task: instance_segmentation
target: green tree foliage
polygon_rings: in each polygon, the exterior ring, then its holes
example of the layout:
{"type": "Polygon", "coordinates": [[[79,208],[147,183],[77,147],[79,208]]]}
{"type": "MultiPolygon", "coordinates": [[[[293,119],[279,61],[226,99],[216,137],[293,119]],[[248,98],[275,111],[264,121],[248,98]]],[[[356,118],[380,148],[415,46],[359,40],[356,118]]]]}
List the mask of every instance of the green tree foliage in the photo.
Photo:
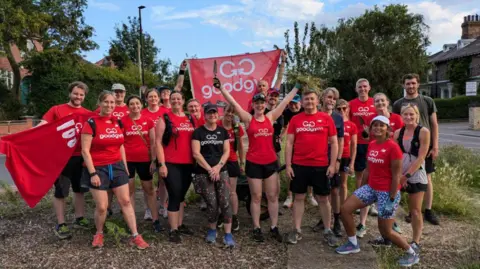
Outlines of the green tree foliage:
{"type": "Polygon", "coordinates": [[[401,78],[406,73],[415,73],[424,74],[427,68],[427,60],[426,47],[430,44],[427,33],[428,27],[425,23],[422,15],[409,13],[407,6],[395,4],[386,6],[382,10],[376,6],[359,17],[339,20],[338,24],[331,29],[321,26],[318,30],[313,23],[305,25],[303,37],[301,42],[297,23],[294,24],[294,43],[292,48],[289,43],[290,37],[289,31],[285,32],[286,44],[286,49],[291,63],[288,68],[288,73],[302,73],[327,80],[328,86],[338,87],[343,97],[351,100],[355,95],[354,89],[356,80],[360,78],[367,78],[370,82],[373,90],[383,92],[393,99],[397,99],[402,95],[401,78]],[[307,37],[310,43],[306,44],[307,37]]]}
{"type": "Polygon", "coordinates": [[[471,57],[466,57],[462,58],[453,60],[448,63],[447,75],[449,79],[454,85],[454,90],[456,93],[456,95],[465,95],[466,87],[466,83],[470,77],[469,72],[470,64],[472,60],[471,57]]]}
{"type": "Polygon", "coordinates": [[[87,0],[0,0],[0,6],[3,12],[4,22],[0,24],[0,40],[13,71],[14,76],[14,80],[12,92],[14,97],[18,99],[20,87],[20,65],[16,62],[9,45],[14,44],[18,46],[20,50],[26,52],[26,57],[28,57],[27,42],[33,39],[40,41],[46,49],[53,48],[57,48],[69,53],[73,53],[82,50],[90,50],[96,48],[97,44],[90,39],[93,34],[93,28],[85,24],[83,12],[87,5],[87,0]]]}

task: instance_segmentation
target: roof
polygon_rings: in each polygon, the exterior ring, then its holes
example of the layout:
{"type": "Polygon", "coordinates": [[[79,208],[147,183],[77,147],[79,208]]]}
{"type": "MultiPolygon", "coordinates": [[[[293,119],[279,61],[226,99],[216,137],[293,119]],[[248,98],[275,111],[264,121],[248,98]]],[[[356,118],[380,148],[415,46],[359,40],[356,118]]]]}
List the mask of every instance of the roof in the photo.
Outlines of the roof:
{"type": "Polygon", "coordinates": [[[454,59],[480,54],[480,38],[477,38],[476,40],[464,47],[460,49],[452,49],[448,51],[444,52],[443,50],[434,54],[429,57],[429,63],[435,63],[447,61],[454,59]]]}

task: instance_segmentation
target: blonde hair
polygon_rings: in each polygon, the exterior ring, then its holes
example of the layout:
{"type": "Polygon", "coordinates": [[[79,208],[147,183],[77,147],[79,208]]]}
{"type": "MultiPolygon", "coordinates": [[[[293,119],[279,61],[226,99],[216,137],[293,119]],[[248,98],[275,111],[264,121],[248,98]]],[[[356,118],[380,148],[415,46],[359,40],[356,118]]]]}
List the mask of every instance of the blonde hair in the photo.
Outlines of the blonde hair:
{"type": "Polygon", "coordinates": [[[114,93],[110,91],[105,90],[103,91],[99,94],[98,100],[97,98],[97,104],[98,106],[106,99],[108,95],[111,95],[115,100],[115,96],[114,93]]]}
{"type": "Polygon", "coordinates": [[[349,104],[348,101],[347,101],[344,99],[339,99],[337,102],[337,107],[343,105],[344,105],[348,108],[349,108],[349,104]]]}
{"type": "Polygon", "coordinates": [[[357,88],[358,87],[360,83],[365,82],[370,86],[369,81],[368,80],[364,78],[359,78],[361,79],[358,79],[356,83],[356,87],[354,88],[357,88]]]}
{"type": "Polygon", "coordinates": [[[402,106],[400,115],[401,114],[402,116],[404,112],[409,109],[413,109],[417,117],[415,122],[418,124],[419,124],[420,118],[420,113],[418,108],[415,104],[409,103],[405,104],[407,105],[402,106]]]}
{"type": "Polygon", "coordinates": [[[336,88],[332,87],[328,87],[321,93],[320,98],[320,104],[323,105],[323,100],[328,93],[333,92],[334,95],[336,100],[338,100],[340,96],[339,93],[339,92],[336,88]]]}
{"type": "Polygon", "coordinates": [[[389,104],[391,103],[390,100],[386,94],[379,92],[380,93],[376,93],[373,97],[374,101],[378,96],[383,96],[387,101],[389,104]]]}

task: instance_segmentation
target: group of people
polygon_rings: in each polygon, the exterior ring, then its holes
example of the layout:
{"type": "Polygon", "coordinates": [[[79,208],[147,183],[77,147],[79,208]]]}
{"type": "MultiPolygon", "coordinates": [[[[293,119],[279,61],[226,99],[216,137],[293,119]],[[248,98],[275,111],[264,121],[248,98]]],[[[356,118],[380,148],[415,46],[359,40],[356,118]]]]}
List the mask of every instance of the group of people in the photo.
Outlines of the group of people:
{"type": "Polygon", "coordinates": [[[435,105],[432,99],[418,93],[419,77],[414,74],[405,75],[403,82],[407,96],[396,101],[391,112],[388,97],[380,92],[369,98],[370,85],[367,79],[359,79],[356,84],[357,98],[349,102],[340,98],[338,89],[328,87],[320,94],[316,91],[298,83],[280,102],[278,88],[282,77],[280,72],[274,87],[268,88],[268,82],[261,80],[248,108],[244,109],[215,77],[213,83],[228,103],[221,118],[216,104],[201,105],[196,98],[186,101],[181,91],[186,65],[182,63],[176,88],[161,87],[147,90],[143,96],[148,106],[143,109],[143,97],[130,95],[125,103],[126,88],[121,84],[114,84],[111,91],[102,92],[98,99],[98,109],[93,113],[81,106],[89,88],[84,83],[74,82],[69,87],[70,102],[54,106],[44,116],[41,125],[75,113],[93,115],[81,128],[81,142],[56,182],[54,203],[58,224],[54,230],[59,239],[72,236],[64,218],[65,202],[71,183],[74,194],[75,214],[74,227],[86,228],[89,224],[84,209],[84,193],[90,189],[96,205],[94,217],[97,230],[92,241],[92,247],[103,247],[103,227],[107,216],[111,211],[111,193],[115,194],[123,215],[132,235],[130,243],[141,249],[149,247],[138,232],[134,213],[135,175],[139,176],[145,196],[145,219],[151,219],[154,232],[164,231],[158,216],[168,217],[170,242],[182,242],[182,235],[192,235],[193,231],[184,224],[184,200],[191,183],[206,205],[208,228],[205,238],[208,243],[216,243],[218,223],[222,223],[224,230],[223,243],[228,247],[235,247],[232,231],[239,230],[236,178],[243,173],[247,176],[251,197],[252,239],[259,242],[264,241],[260,220],[262,193],[266,194],[270,219],[270,236],[279,241],[295,244],[303,238],[301,228],[305,199],[318,206],[321,219],[313,230],[323,231],[326,242],[340,254],[356,253],[361,250],[357,238],[366,234],[366,217],[369,211],[378,215],[378,225],[381,237],[371,242],[375,245],[397,245],[407,252],[398,262],[405,267],[419,262],[420,242],[423,227],[422,204],[425,199],[425,220],[438,225],[438,220],[431,210],[433,193],[431,175],[434,171],[433,161],[438,154],[438,128],[435,105]],[[292,231],[282,235],[278,227],[280,181],[278,174],[282,141],[286,136],[285,157],[286,174],[289,179],[289,194],[283,206],[292,208],[292,231]],[[394,219],[402,188],[408,193],[409,215],[405,221],[412,223],[413,237],[410,244],[399,234],[400,230],[394,219]],[[348,197],[347,180],[349,175],[355,175],[357,189],[348,197]],[[348,242],[340,247],[339,239],[342,235],[342,223],[348,238],[348,242]],[[360,209],[360,223],[355,227],[353,213],[360,209]],[[248,138],[248,149],[245,155],[242,137],[246,134],[248,138]],[[158,172],[158,186],[153,185],[153,175],[158,172]],[[244,127],[236,121],[238,116],[244,127]]]}

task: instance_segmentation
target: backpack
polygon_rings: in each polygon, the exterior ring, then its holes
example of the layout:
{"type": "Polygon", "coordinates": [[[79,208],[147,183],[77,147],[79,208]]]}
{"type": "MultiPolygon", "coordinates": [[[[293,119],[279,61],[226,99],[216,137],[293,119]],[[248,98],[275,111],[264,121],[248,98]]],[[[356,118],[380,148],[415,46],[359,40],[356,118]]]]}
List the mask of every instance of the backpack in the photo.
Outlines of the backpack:
{"type": "MultiPolygon", "coordinates": [[[[171,139],[173,132],[172,123],[168,115],[168,113],[166,113],[163,115],[165,123],[165,128],[164,133],[162,137],[162,144],[167,147],[171,139]]],[[[195,127],[195,123],[192,116],[188,114],[187,115],[187,116],[193,127],[194,129],[195,127]]]]}
{"type": "MultiPolygon", "coordinates": [[[[92,137],[95,137],[96,133],[96,124],[94,118],[89,118],[87,121],[87,122],[90,126],[92,130],[92,137]]],[[[120,119],[117,119],[117,122],[120,128],[123,129],[123,124],[120,119]]]]}
{"type": "Polygon", "coordinates": [[[420,149],[420,144],[419,137],[422,126],[419,125],[415,128],[413,137],[411,141],[410,151],[406,152],[406,151],[403,145],[403,139],[405,131],[405,127],[404,127],[400,130],[399,135],[397,139],[399,145],[403,153],[407,153],[408,153],[416,157],[418,157],[419,147],[420,149]]]}
{"type": "Polygon", "coordinates": [[[234,125],[233,124],[234,138],[234,148],[237,152],[239,144],[238,141],[241,139],[239,133],[239,129],[240,127],[238,123],[236,121],[234,125]]]}

